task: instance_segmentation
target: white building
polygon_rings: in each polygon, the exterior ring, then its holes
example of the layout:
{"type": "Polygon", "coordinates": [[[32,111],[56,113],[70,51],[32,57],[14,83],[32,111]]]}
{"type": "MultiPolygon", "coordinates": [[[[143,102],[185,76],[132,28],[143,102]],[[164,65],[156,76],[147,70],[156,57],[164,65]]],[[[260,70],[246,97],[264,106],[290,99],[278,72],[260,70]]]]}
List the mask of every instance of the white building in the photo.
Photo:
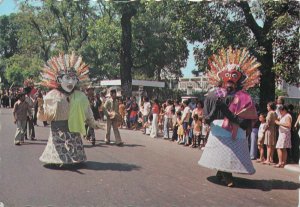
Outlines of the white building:
{"type": "MultiPolygon", "coordinates": [[[[148,88],[152,88],[150,89],[157,88],[164,88],[165,86],[165,82],[159,81],[140,80],[134,80],[133,78],[132,83],[132,95],[135,96],[141,96],[142,93],[145,92],[147,93],[147,90],[144,89],[148,88]]],[[[121,94],[122,87],[121,89],[121,80],[119,79],[115,79],[117,80],[103,80],[99,83],[101,87],[112,88],[116,89],[117,93],[117,96],[121,96],[122,92],[121,94]]]]}
{"type": "Polygon", "coordinates": [[[207,92],[212,86],[209,85],[207,77],[205,75],[201,75],[198,77],[184,78],[180,78],[178,84],[178,89],[181,90],[186,91],[187,93],[187,95],[191,95],[194,92],[207,92]]]}
{"type": "Polygon", "coordinates": [[[288,84],[284,81],[280,81],[282,82],[279,84],[278,84],[277,88],[283,91],[285,91],[288,95],[288,97],[293,98],[300,98],[300,87],[293,86],[288,84]]]}

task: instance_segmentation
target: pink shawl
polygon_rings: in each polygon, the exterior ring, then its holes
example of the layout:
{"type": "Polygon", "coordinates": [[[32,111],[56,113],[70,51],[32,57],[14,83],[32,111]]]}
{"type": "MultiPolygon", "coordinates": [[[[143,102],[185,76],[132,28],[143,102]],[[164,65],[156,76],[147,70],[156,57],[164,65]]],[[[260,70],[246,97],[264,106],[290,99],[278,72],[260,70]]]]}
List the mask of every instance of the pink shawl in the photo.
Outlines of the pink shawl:
{"type": "MultiPolygon", "coordinates": [[[[257,114],[256,110],[255,105],[252,100],[250,95],[244,91],[241,90],[236,93],[234,98],[232,102],[229,107],[229,110],[233,113],[239,117],[243,119],[249,119],[255,121],[257,118],[257,114]]],[[[235,139],[237,135],[237,132],[239,127],[238,125],[231,122],[225,117],[224,120],[222,127],[232,133],[232,138],[235,139]]]]}

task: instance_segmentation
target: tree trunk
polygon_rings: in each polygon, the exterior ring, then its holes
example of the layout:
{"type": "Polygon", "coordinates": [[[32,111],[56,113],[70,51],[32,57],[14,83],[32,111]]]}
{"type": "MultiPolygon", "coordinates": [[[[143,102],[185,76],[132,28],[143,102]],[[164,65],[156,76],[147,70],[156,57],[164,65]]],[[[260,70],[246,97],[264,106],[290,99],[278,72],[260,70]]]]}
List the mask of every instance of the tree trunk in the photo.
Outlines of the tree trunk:
{"type": "Polygon", "coordinates": [[[268,38],[268,34],[271,28],[274,21],[274,17],[267,16],[264,23],[264,27],[262,28],[258,25],[253,16],[249,4],[249,2],[245,1],[240,1],[238,4],[241,9],[243,10],[247,24],[246,25],[250,28],[254,35],[257,41],[258,45],[264,48],[266,53],[263,55],[258,57],[258,59],[262,65],[261,65],[260,69],[261,73],[260,88],[260,103],[259,103],[261,112],[266,110],[266,106],[269,101],[274,101],[275,97],[275,74],[272,70],[273,64],[273,51],[272,44],[273,40],[268,38]]]}
{"type": "Polygon", "coordinates": [[[270,41],[263,46],[266,50],[266,54],[265,54],[257,59],[261,62],[261,68],[260,93],[260,101],[259,105],[261,111],[266,111],[266,107],[268,102],[276,100],[275,99],[275,74],[276,73],[272,72],[273,63],[272,46],[272,42],[270,41]]]}
{"type": "Polygon", "coordinates": [[[127,97],[132,95],[132,78],[131,71],[133,64],[131,53],[132,37],[131,26],[131,18],[136,14],[135,10],[131,8],[127,8],[122,14],[121,20],[122,34],[121,41],[120,62],[120,73],[121,81],[122,95],[127,97]]]}

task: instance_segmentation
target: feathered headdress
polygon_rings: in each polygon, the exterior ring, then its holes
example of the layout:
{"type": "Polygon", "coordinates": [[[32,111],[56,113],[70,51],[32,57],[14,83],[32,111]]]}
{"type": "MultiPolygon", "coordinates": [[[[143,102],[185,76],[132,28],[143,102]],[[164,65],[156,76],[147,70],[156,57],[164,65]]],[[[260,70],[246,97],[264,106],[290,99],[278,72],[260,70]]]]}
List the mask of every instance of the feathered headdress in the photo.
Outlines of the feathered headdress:
{"type": "Polygon", "coordinates": [[[34,87],[34,83],[33,79],[29,78],[25,80],[23,84],[25,88],[26,87],[34,87]]]}
{"type": "Polygon", "coordinates": [[[65,74],[70,74],[75,75],[78,79],[80,84],[87,84],[89,81],[88,73],[89,71],[88,65],[87,65],[82,61],[82,57],[80,56],[75,55],[75,51],[74,53],[73,51],[71,55],[67,54],[60,53],[59,56],[53,57],[45,64],[41,74],[42,78],[41,85],[52,88],[58,88],[60,84],[58,81],[58,77],[60,77],[64,75],[65,74]]]}
{"type": "Polygon", "coordinates": [[[23,82],[24,87],[23,90],[24,93],[29,94],[29,93],[33,95],[34,94],[38,91],[34,88],[34,80],[30,78],[29,78],[27,79],[23,82]]]}
{"type": "Polygon", "coordinates": [[[211,70],[207,73],[209,83],[214,86],[218,86],[222,83],[226,83],[227,81],[231,81],[238,84],[241,84],[243,90],[246,90],[254,86],[260,82],[260,72],[258,69],[261,64],[257,62],[256,58],[250,55],[247,49],[234,49],[230,46],[226,51],[224,48],[220,50],[218,55],[213,55],[207,60],[211,70]]]}

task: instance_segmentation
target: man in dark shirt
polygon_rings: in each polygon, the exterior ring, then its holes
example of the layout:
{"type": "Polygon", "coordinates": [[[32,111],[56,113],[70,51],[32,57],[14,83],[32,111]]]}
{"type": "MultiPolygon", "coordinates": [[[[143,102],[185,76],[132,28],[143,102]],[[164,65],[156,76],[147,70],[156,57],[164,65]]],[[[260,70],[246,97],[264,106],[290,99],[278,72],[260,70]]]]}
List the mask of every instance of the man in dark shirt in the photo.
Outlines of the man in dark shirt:
{"type": "MultiPolygon", "coordinates": [[[[96,99],[94,92],[94,87],[91,86],[87,88],[87,95],[94,118],[96,121],[99,120],[100,120],[99,107],[101,106],[100,99],[96,99]]],[[[86,125],[87,132],[87,136],[86,138],[93,144],[91,145],[95,145],[95,140],[96,142],[95,136],[95,132],[93,128],[86,125]]]]}
{"type": "Polygon", "coordinates": [[[22,93],[18,95],[18,101],[14,104],[13,113],[14,118],[14,122],[17,126],[17,128],[14,141],[15,145],[20,145],[22,141],[23,143],[26,132],[26,126],[27,116],[32,117],[31,114],[31,109],[29,105],[25,100],[25,93],[22,93]]]}

